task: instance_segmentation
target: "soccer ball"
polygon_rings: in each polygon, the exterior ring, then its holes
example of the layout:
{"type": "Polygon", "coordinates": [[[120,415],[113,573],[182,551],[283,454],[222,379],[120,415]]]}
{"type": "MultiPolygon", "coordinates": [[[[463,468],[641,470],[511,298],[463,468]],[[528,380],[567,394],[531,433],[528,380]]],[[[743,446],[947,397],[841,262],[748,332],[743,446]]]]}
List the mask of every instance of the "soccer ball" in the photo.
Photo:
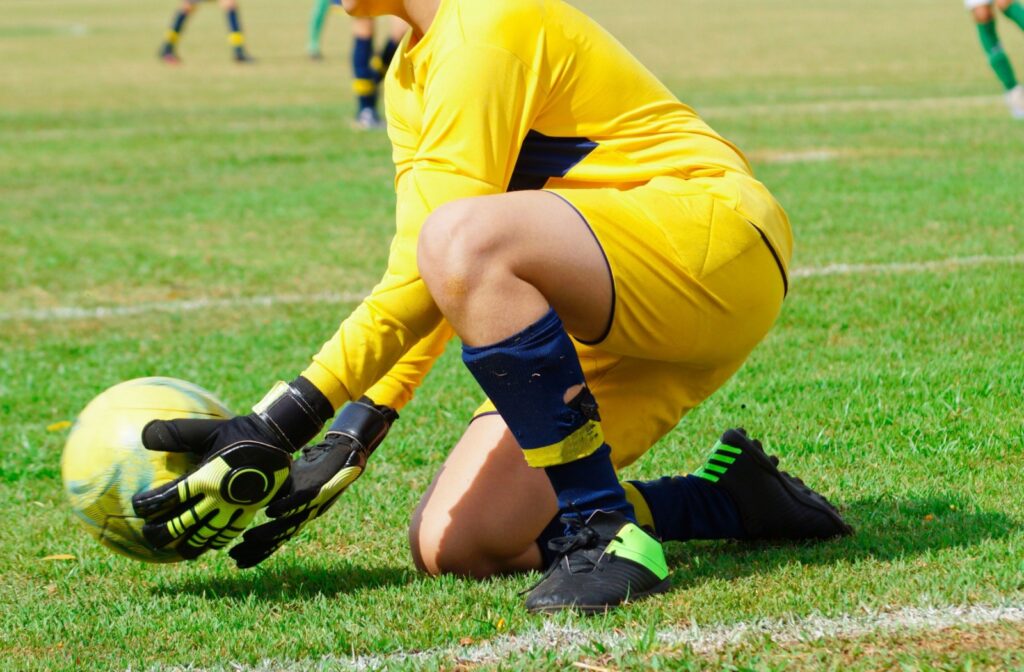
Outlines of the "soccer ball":
{"type": "Polygon", "coordinates": [[[142,535],[143,520],[134,515],[131,499],[134,495],[170,482],[195,469],[199,459],[193,454],[149,451],[143,447],[141,437],[144,426],[154,419],[197,418],[230,418],[233,414],[209,392],[187,381],[161,377],[146,377],[123,382],[108,389],[93,399],[77,417],[64,448],[61,464],[65,493],[76,516],[100,543],[118,553],[137,560],[157,563],[178,561],[182,559],[173,548],[154,549],[142,535]]]}

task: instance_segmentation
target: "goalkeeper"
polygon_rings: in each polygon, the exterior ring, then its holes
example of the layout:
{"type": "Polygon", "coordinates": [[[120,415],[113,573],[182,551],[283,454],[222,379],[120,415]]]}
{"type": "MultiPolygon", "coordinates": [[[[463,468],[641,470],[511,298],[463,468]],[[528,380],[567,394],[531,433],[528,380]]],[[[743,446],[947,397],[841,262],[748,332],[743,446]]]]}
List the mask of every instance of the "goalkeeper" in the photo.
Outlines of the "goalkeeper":
{"type": "Polygon", "coordinates": [[[623,483],[616,476],[734,373],[774,323],[785,295],[792,240],[787,216],[738,151],[677,99],[609,34],[562,0],[343,0],[346,11],[357,16],[398,15],[412,26],[386,76],[387,123],[396,166],[397,228],[383,278],[293,382],[276,386],[250,414],[227,421],[152,422],[143,433],[146,447],[206,453],[202,467],[181,481],[137,497],[136,508],[149,519],[146,535],[194,555],[229,542],[266,500],[271,521],[248,530],[230,553],[243,568],[260,562],[328,507],[355,478],[454,331],[461,338],[463,360],[487,396],[414,512],[409,538],[416,565],[426,572],[484,576],[507,572],[548,569],[525,601],[530,611],[601,611],[670,587],[661,541],[709,538],[815,539],[847,534],[851,530],[825,499],[788,475],[742,429],[727,430],[694,474],[623,483]],[[304,451],[281,486],[276,462],[310,441],[339,408],[343,409],[323,442],[304,451]]]}

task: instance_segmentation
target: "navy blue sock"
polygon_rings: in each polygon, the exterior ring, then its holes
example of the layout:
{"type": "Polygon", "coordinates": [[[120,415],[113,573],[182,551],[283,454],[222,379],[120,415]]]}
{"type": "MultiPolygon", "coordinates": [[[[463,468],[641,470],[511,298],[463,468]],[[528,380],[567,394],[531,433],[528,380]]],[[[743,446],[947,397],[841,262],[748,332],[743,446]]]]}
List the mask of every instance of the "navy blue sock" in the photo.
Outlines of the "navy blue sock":
{"type": "Polygon", "coordinates": [[[176,14],[172,23],[172,30],[175,32],[180,34],[188,17],[190,12],[179,10],[176,14]]]}
{"type": "Polygon", "coordinates": [[[381,71],[378,75],[382,78],[398,50],[399,42],[391,38],[389,38],[385,44],[380,56],[382,67],[381,71]]]}
{"type": "Polygon", "coordinates": [[[561,515],[556,515],[539,535],[536,541],[540,549],[542,566],[545,568],[549,567],[556,559],[557,553],[548,547],[550,541],[565,534],[565,525],[560,521],[561,515]]]}
{"type": "Polygon", "coordinates": [[[189,15],[189,11],[179,10],[173,18],[171,27],[167,32],[164,45],[163,54],[173,54],[183,28],[186,21],[189,15]]]}
{"type": "Polygon", "coordinates": [[[244,36],[241,29],[237,9],[227,9],[226,14],[229,30],[229,44],[233,47],[236,57],[240,57],[244,56],[244,36]]]}
{"type": "Polygon", "coordinates": [[[586,384],[576,351],[557,314],[552,310],[524,330],[501,342],[483,347],[463,346],[463,361],[493,403],[522,448],[529,466],[544,468],[558,499],[560,513],[577,512],[585,518],[596,510],[617,511],[635,522],[635,514],[616,475],[610,459],[610,450],[603,440],[596,403],[585,386],[568,404],[564,398],[568,389],[586,384]]]}
{"type": "Polygon", "coordinates": [[[377,75],[370,64],[373,54],[372,38],[354,38],[352,56],[353,78],[353,90],[357,97],[359,110],[376,107],[377,75]]]}
{"type": "Polygon", "coordinates": [[[635,522],[635,514],[632,506],[627,500],[610,459],[610,447],[603,443],[595,452],[587,456],[565,464],[549,466],[544,468],[558,498],[559,508],[561,513],[578,511],[585,521],[595,510],[618,511],[635,522]]]}
{"type": "Polygon", "coordinates": [[[653,520],[656,534],[664,540],[681,541],[701,539],[742,539],[745,535],[735,504],[722,488],[694,475],[666,477],[646,482],[636,481],[628,482],[638,490],[647,504],[653,520]]]}

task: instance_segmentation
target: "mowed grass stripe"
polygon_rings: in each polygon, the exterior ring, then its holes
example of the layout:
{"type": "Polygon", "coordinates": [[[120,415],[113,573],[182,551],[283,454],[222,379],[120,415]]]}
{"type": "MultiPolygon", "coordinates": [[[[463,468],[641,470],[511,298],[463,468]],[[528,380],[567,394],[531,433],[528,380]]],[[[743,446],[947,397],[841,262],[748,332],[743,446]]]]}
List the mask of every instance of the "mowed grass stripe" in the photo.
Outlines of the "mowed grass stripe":
{"type": "MultiPolygon", "coordinates": [[[[21,309],[0,313],[0,322],[21,321],[75,320],[87,319],[96,320],[133,316],[154,312],[183,313],[214,309],[269,307],[277,305],[342,304],[358,302],[369,293],[365,292],[352,292],[266,295],[226,298],[202,298],[95,307],[65,306],[31,309],[21,309]]],[[[1024,265],[1024,254],[1004,256],[980,255],[917,262],[902,262],[883,264],[832,264],[821,267],[796,268],[791,271],[791,278],[799,279],[831,276],[953,271],[963,268],[992,265],[1024,265]]]]}

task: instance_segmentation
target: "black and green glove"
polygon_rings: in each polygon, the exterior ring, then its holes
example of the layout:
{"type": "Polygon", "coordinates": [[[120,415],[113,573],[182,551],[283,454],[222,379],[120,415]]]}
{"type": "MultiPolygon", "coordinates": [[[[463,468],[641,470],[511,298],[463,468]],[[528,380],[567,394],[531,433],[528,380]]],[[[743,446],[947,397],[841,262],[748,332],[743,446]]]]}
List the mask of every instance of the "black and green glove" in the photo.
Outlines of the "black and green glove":
{"type": "Polygon", "coordinates": [[[325,513],[352,482],[363,473],[367,460],[384,438],[399,415],[389,407],[374,404],[369,398],[364,398],[346,405],[332,424],[322,442],[304,449],[302,457],[293,463],[288,482],[275,499],[267,508],[267,515],[273,520],[246,531],[242,542],[229,549],[229,555],[235,559],[239,569],[253,567],[271,555],[282,545],[301,531],[309,522],[325,513]]]}
{"type": "Polygon", "coordinates": [[[228,419],[182,419],[150,422],[143,428],[142,443],[149,450],[172,452],[191,452],[203,458],[196,470],[166,485],[134,495],[132,502],[136,514],[144,519],[143,536],[157,548],[173,546],[184,559],[193,559],[208,550],[221,548],[241,533],[260,509],[267,505],[287,481],[292,453],[315,436],[334,413],[330,403],[312,384],[301,377],[289,384],[280,383],[255,407],[253,413],[228,419]]]}

